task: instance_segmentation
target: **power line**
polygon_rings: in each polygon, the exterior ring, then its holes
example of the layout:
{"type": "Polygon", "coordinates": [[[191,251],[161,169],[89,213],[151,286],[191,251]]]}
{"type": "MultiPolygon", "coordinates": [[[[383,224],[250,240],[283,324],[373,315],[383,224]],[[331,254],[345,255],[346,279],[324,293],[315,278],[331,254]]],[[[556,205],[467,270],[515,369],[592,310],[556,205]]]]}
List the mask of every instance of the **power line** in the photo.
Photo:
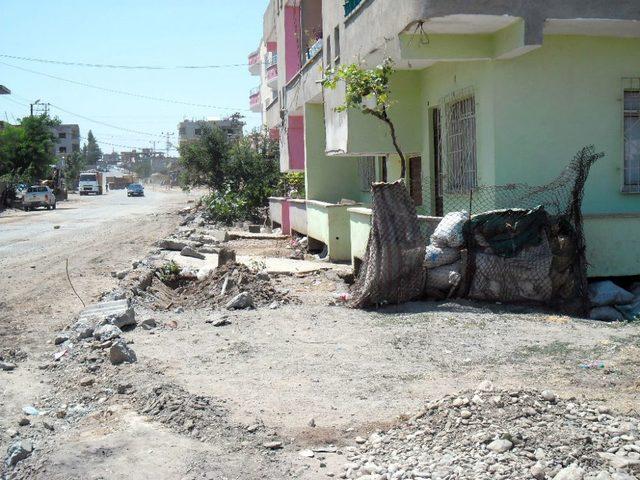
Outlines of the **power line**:
{"type": "Polygon", "coordinates": [[[205,104],[194,103],[145,95],[103,87],[64,78],[10,64],[0,61],[0,64],[23,71],[34,74],[39,75],[73,84],[95,89],[117,94],[157,101],[174,104],[184,105],[223,110],[228,110],[236,112],[242,111],[247,112],[252,111],[249,109],[241,109],[229,107],[223,107],[205,104]]]}
{"type": "Polygon", "coordinates": [[[50,103],[51,106],[60,111],[83,119],[88,121],[108,127],[127,132],[132,133],[155,137],[164,137],[163,135],[131,129],[96,120],[85,116],[62,108],[54,104],[50,103]]]}
{"type": "Polygon", "coordinates": [[[216,69],[240,67],[248,67],[248,63],[229,64],[209,65],[188,65],[166,66],[132,65],[124,65],[89,63],[44,59],[28,57],[17,56],[5,54],[0,54],[0,57],[17,60],[69,66],[74,66],[96,68],[123,69],[134,70],[164,70],[187,69],[216,69]]]}

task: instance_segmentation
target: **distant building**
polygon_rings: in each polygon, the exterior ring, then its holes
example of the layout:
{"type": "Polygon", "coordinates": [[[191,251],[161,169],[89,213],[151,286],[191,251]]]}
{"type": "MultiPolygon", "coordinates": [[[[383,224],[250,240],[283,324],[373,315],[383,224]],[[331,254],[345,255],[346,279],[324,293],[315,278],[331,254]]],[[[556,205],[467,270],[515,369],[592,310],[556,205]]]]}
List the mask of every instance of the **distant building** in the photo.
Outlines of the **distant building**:
{"type": "Polygon", "coordinates": [[[80,152],[80,132],[79,125],[75,124],[63,124],[52,127],[52,131],[55,136],[54,145],[54,154],[59,157],[64,158],[73,152],[80,152]]]}
{"type": "Polygon", "coordinates": [[[116,152],[115,151],[111,153],[103,153],[102,160],[102,162],[108,165],[117,165],[120,160],[120,155],[116,152]]]}
{"type": "Polygon", "coordinates": [[[212,128],[216,127],[225,132],[230,140],[236,140],[242,137],[243,133],[243,126],[246,124],[238,118],[233,116],[218,120],[186,120],[178,124],[179,142],[181,144],[198,139],[202,135],[203,127],[207,127],[212,128]]]}

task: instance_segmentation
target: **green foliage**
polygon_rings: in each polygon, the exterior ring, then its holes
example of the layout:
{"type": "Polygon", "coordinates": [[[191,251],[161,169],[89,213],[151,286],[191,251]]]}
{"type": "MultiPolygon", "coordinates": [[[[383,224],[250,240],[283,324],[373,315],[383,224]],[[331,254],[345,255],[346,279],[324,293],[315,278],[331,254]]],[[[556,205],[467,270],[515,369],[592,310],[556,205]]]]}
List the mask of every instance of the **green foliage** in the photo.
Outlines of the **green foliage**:
{"type": "Polygon", "coordinates": [[[55,138],[51,128],[59,123],[58,119],[53,119],[45,115],[22,118],[18,126],[8,126],[0,132],[0,176],[8,176],[14,178],[29,179],[29,181],[48,177],[51,164],[55,162],[53,147],[55,138]]]}
{"type": "Polygon", "coordinates": [[[242,195],[230,189],[222,192],[216,191],[202,198],[206,211],[205,216],[210,220],[228,225],[240,220],[247,218],[247,204],[242,195]]]}
{"type": "Polygon", "coordinates": [[[198,141],[188,143],[180,147],[181,158],[180,162],[183,169],[181,180],[183,187],[204,186],[210,189],[211,193],[203,199],[208,215],[212,220],[227,224],[242,220],[256,220],[260,218],[267,203],[267,198],[276,192],[280,180],[278,143],[267,136],[266,132],[254,132],[236,141],[230,142],[224,133],[216,128],[203,127],[203,134],[198,141]]]}
{"type": "Polygon", "coordinates": [[[345,82],[345,102],[334,109],[339,112],[343,112],[349,109],[356,109],[365,114],[372,115],[385,123],[389,128],[394,147],[401,160],[401,179],[406,176],[406,162],[404,154],[399,146],[394,124],[389,117],[388,110],[392,103],[391,98],[390,79],[395,71],[392,59],[386,58],[382,64],[372,69],[364,69],[358,64],[345,64],[325,72],[325,77],[322,82],[323,86],[329,89],[336,89],[339,82],[345,82]]]}
{"type": "Polygon", "coordinates": [[[175,280],[179,277],[181,270],[178,264],[173,261],[170,261],[159,268],[159,272],[160,278],[164,283],[168,283],[175,280]]]}
{"type": "Polygon", "coordinates": [[[87,137],[87,142],[83,147],[83,155],[85,159],[85,165],[96,165],[102,157],[102,152],[91,130],[89,130],[87,137]]]}
{"type": "Polygon", "coordinates": [[[65,161],[64,170],[63,169],[65,185],[68,190],[74,189],[78,183],[80,173],[83,171],[86,165],[85,158],[80,152],[73,152],[72,154],[68,155],[65,161]]]}
{"type": "Polygon", "coordinates": [[[180,166],[182,170],[180,177],[180,181],[183,187],[206,187],[212,190],[221,188],[224,184],[224,175],[223,164],[228,156],[230,144],[225,133],[218,128],[212,128],[205,124],[202,128],[202,134],[198,140],[180,145],[179,149],[180,155],[180,166]]]}
{"type": "Polygon", "coordinates": [[[305,172],[286,172],[281,174],[277,188],[278,195],[294,198],[305,198],[305,172]]]}

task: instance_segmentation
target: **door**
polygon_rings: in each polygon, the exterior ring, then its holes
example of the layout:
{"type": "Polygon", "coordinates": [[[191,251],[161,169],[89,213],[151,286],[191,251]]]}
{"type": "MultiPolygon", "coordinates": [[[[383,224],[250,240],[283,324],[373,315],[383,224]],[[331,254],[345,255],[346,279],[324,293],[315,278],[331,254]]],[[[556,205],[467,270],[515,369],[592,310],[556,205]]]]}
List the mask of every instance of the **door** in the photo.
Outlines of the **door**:
{"type": "Polygon", "coordinates": [[[434,212],[436,216],[443,216],[444,211],[443,200],[442,177],[442,150],[441,135],[442,131],[441,120],[441,110],[438,108],[434,108],[432,121],[433,135],[432,139],[433,143],[433,187],[435,207],[435,211],[434,212]]]}

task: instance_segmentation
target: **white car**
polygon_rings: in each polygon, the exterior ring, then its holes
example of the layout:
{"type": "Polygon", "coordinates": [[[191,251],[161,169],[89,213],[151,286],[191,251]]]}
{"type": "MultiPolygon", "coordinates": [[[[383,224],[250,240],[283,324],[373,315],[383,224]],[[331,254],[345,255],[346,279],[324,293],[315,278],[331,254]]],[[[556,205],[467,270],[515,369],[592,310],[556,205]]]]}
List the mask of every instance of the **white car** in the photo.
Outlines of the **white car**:
{"type": "Polygon", "coordinates": [[[23,207],[24,211],[32,210],[38,207],[45,207],[48,209],[56,209],[56,199],[52,190],[46,186],[30,186],[27,190],[24,196],[23,203],[23,207]]]}

